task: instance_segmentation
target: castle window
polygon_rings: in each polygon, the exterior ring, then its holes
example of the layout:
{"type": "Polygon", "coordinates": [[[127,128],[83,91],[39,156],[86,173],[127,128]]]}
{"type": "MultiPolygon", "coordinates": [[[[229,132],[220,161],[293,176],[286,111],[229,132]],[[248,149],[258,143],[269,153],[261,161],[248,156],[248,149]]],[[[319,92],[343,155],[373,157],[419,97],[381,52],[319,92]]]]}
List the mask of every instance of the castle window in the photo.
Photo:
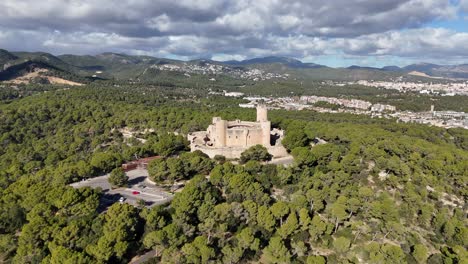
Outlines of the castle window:
{"type": "Polygon", "coordinates": [[[238,139],[238,136],[236,136],[236,139],[238,139]]]}

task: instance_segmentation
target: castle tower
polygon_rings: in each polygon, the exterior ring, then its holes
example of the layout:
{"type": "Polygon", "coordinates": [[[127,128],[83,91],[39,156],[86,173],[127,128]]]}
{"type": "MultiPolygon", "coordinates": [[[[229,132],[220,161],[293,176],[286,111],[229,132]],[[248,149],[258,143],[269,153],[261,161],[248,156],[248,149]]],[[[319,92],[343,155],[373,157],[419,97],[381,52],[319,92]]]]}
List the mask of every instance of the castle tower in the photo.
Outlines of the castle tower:
{"type": "Polygon", "coordinates": [[[218,147],[225,147],[226,145],[226,141],[227,125],[227,121],[219,118],[216,120],[214,120],[215,128],[215,146],[218,147]]]}
{"type": "Polygon", "coordinates": [[[262,105],[258,105],[256,109],[257,109],[257,122],[264,122],[268,121],[267,113],[267,109],[266,106],[262,105]]]}
{"type": "Polygon", "coordinates": [[[269,121],[263,121],[265,122],[260,122],[260,123],[262,130],[262,145],[266,147],[268,147],[270,146],[270,142],[271,134],[270,136],[271,126],[271,122],[269,121]]]}
{"type": "Polygon", "coordinates": [[[267,114],[267,107],[263,105],[258,105],[257,108],[257,122],[259,122],[262,130],[262,145],[266,146],[266,147],[270,146],[270,137],[271,123],[268,119],[267,114]]]}

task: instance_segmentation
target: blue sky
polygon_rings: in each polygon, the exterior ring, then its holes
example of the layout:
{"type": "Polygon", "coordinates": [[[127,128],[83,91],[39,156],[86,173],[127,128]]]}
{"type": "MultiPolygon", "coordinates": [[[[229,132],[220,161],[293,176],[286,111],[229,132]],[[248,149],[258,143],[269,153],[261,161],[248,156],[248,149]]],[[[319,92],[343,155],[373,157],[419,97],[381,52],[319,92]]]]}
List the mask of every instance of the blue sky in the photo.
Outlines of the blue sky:
{"type": "Polygon", "coordinates": [[[439,28],[445,28],[453,30],[459,32],[468,32],[468,14],[463,12],[458,13],[458,17],[454,19],[444,20],[433,21],[433,22],[427,24],[428,27],[439,28]]]}
{"type": "Polygon", "coordinates": [[[459,32],[468,32],[468,5],[465,0],[463,1],[449,1],[451,5],[457,9],[456,16],[452,18],[446,19],[436,19],[430,22],[425,26],[429,27],[438,28],[438,27],[450,29],[459,32]],[[461,8],[456,8],[459,6],[461,8]]]}
{"type": "Polygon", "coordinates": [[[210,58],[219,60],[242,59],[269,56],[284,56],[335,67],[355,65],[380,67],[387,65],[403,66],[411,63],[426,62],[445,64],[468,63],[468,0],[291,0],[287,1],[267,0],[140,0],[120,0],[118,6],[113,0],[100,0],[98,6],[94,0],[61,1],[57,0],[1,0],[0,5],[0,48],[16,51],[43,51],[55,54],[98,54],[104,52],[117,52],[130,54],[183,59],[210,58]]]}

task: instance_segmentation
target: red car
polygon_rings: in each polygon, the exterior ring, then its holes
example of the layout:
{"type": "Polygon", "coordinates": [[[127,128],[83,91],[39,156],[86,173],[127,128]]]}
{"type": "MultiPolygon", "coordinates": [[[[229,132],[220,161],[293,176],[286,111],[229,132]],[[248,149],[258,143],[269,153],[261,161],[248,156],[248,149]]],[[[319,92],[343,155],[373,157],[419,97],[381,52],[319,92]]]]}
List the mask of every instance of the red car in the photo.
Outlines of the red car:
{"type": "Polygon", "coordinates": [[[138,191],[132,191],[132,192],[133,195],[137,195],[141,193],[138,191]]]}

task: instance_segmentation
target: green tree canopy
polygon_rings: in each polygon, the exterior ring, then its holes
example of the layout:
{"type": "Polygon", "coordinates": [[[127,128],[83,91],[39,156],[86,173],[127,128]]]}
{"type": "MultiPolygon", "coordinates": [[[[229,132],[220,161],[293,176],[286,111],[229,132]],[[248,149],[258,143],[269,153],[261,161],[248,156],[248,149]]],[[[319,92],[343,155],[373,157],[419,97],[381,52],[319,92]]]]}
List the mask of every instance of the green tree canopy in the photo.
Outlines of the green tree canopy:
{"type": "Polygon", "coordinates": [[[251,160],[260,161],[267,161],[271,160],[272,156],[264,146],[260,145],[256,145],[254,146],[253,146],[241,153],[241,155],[240,159],[242,163],[246,163],[246,162],[251,160]]]}
{"type": "Polygon", "coordinates": [[[126,174],[124,170],[120,167],[118,167],[111,171],[111,172],[108,179],[109,183],[114,187],[123,187],[127,185],[128,183],[129,178],[126,174]]]}

